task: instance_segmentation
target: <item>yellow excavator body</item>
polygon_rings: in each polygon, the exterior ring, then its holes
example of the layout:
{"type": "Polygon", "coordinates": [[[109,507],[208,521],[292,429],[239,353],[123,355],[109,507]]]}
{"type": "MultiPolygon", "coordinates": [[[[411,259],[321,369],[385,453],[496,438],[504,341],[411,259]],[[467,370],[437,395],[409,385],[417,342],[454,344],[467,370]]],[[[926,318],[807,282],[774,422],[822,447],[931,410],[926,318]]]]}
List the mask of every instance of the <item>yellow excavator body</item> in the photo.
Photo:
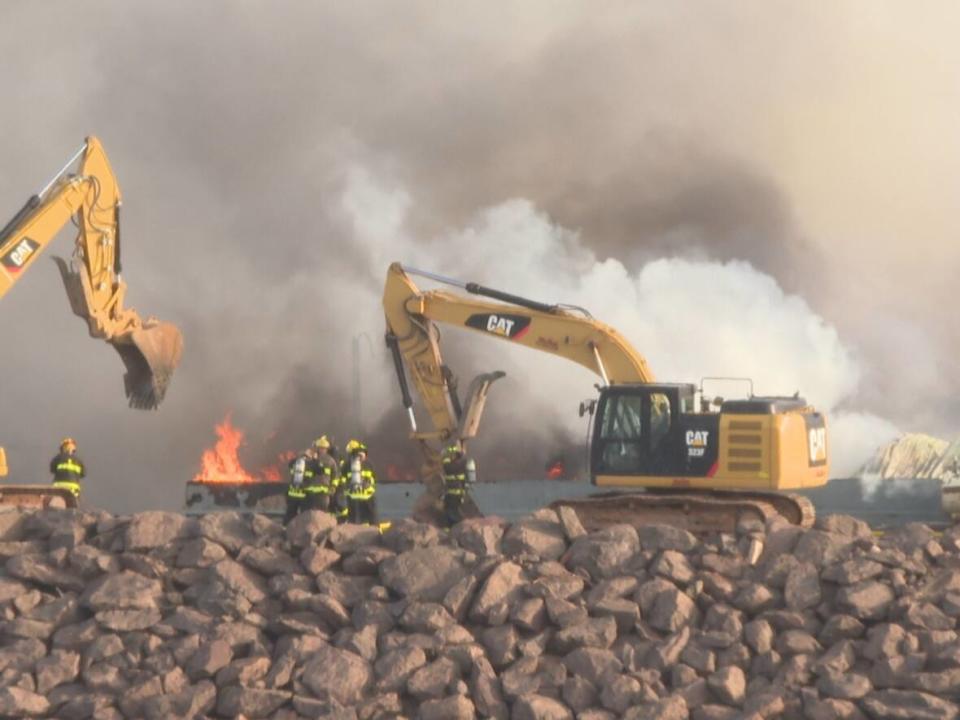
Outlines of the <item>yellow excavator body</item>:
{"type": "Polygon", "coordinates": [[[435,518],[443,497],[438,448],[453,439],[463,444],[476,434],[480,411],[460,408],[453,374],[442,362],[437,324],[458,326],[568,359],[594,371],[602,380],[599,397],[585,406],[594,417],[590,448],[590,480],[600,488],[645,490],[637,495],[559,502],[573,507],[586,516],[585,525],[596,526],[611,522],[650,522],[669,515],[672,521],[698,530],[710,525],[711,514],[724,520],[718,526],[726,529],[745,516],[764,518],[775,512],[802,526],[813,523],[813,507],[805,497],[783,492],[821,486],[828,481],[826,418],[799,397],[750,396],[741,400],[709,400],[692,384],[656,382],[646,362],[622,335],[580,308],[547,304],[393,263],[388,270],[383,299],[388,340],[413,432],[427,459],[423,472],[428,491],[416,507],[421,516],[435,518]],[[409,276],[420,275],[499,302],[468,297],[441,290],[421,291],[409,276]],[[430,417],[433,430],[418,430],[406,378],[408,372],[430,417]],[[464,420],[473,410],[467,433],[464,420]]]}
{"type": "MultiPolygon", "coordinates": [[[[152,318],[143,319],[135,310],[124,306],[127,287],[121,275],[120,209],[122,204],[120,189],[103,147],[96,137],[88,137],[81,148],[40,192],[33,196],[0,231],[0,300],[22,278],[66,224],[73,220],[78,230],[71,259],[55,258],[73,311],[86,322],[91,336],[106,341],[116,349],[125,367],[124,388],[130,406],[139,409],[154,409],[162,402],[183,350],[183,337],[175,325],[152,318]]],[[[4,498],[11,498],[12,486],[4,486],[4,498]]]]}

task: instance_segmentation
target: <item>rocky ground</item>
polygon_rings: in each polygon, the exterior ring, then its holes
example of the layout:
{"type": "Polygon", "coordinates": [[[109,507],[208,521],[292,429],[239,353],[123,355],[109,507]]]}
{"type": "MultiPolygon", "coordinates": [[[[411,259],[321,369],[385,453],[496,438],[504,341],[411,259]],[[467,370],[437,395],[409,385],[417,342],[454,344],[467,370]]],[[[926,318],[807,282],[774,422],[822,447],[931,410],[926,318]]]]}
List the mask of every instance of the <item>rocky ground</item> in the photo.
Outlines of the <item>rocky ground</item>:
{"type": "Polygon", "coordinates": [[[6,717],[107,718],[499,718],[664,719],[780,718],[956,718],[960,699],[960,526],[937,536],[924,526],[909,526],[878,539],[861,521],[832,515],[807,532],[780,523],[742,526],[736,535],[699,538],[665,526],[618,526],[586,535],[573,513],[547,510],[509,526],[489,520],[464,522],[450,533],[405,520],[383,535],[366,527],[336,527],[321,513],[304,514],[286,528],[263,516],[244,517],[226,512],[192,520],[175,513],[149,512],[126,517],[79,511],[1,512],[0,530],[0,715],[6,717]]]}

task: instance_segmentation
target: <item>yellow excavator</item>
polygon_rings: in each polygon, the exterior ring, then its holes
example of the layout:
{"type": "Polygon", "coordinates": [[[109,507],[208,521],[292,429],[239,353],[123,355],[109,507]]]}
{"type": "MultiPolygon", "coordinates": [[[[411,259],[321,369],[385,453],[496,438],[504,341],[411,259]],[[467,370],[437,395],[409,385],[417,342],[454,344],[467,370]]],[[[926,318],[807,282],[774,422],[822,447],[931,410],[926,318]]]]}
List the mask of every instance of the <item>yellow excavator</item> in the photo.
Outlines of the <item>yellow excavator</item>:
{"type": "MultiPolygon", "coordinates": [[[[120,190],[101,143],[94,137],[90,137],[45,187],[29,200],[0,231],[0,299],[20,280],[65,225],[73,219],[78,229],[71,261],[55,257],[73,312],[87,322],[91,337],[105,340],[117,350],[125,366],[124,387],[130,406],[137,409],[154,409],[162,402],[173,373],[179,363],[183,347],[182,335],[175,325],[152,318],[144,319],[133,309],[124,307],[127,287],[121,276],[120,190]]],[[[16,503],[18,487],[39,504],[58,494],[46,486],[0,486],[0,504],[16,503]]],[[[0,476],[6,475],[6,458],[0,448],[0,476]]]]}
{"type": "Polygon", "coordinates": [[[545,303],[394,263],[388,269],[383,297],[387,345],[392,354],[413,437],[421,447],[425,461],[423,475],[427,490],[415,510],[424,519],[438,519],[443,490],[439,448],[454,441],[464,444],[476,435],[490,385],[504,373],[484,374],[474,380],[461,404],[454,375],[442,361],[438,323],[461,327],[570,360],[599,375],[599,397],[581,404],[581,416],[588,413],[593,421],[589,457],[591,482],[607,491],[587,498],[563,500],[553,504],[573,507],[588,530],[622,522],[638,525],[653,522],[668,523],[694,531],[732,530],[745,518],[765,520],[778,513],[794,524],[811,527],[815,509],[805,496],[787,491],[821,486],[828,481],[826,418],[797,395],[787,397],[755,396],[751,390],[746,398],[733,400],[706,397],[702,384],[656,382],[645,360],[618,331],[594,319],[583,308],[545,303]],[[418,429],[407,378],[408,372],[433,425],[429,430],[418,429]],[[442,290],[420,291],[411,275],[456,287],[478,298],[442,290]]]}

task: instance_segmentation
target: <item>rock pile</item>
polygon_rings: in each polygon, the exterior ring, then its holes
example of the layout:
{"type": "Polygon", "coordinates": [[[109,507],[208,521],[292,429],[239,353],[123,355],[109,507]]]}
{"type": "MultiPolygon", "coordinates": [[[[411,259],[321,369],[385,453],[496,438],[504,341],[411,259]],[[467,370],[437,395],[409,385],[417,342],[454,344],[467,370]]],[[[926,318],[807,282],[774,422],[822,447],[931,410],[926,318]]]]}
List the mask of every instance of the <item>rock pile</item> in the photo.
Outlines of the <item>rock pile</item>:
{"type": "Polygon", "coordinates": [[[960,697],[960,526],[937,536],[924,526],[909,526],[878,539],[863,523],[843,516],[826,517],[808,532],[784,524],[742,523],[736,534],[699,538],[668,526],[617,526],[586,534],[573,511],[542,510],[510,526],[489,519],[466,521],[449,532],[404,520],[384,534],[367,527],[336,526],[320,512],[302,515],[286,528],[265,517],[223,513],[192,520],[174,513],[150,512],[124,517],[81,511],[0,512],[0,715],[7,717],[114,718],[383,718],[646,719],[805,718],[956,719],[960,697]]]}

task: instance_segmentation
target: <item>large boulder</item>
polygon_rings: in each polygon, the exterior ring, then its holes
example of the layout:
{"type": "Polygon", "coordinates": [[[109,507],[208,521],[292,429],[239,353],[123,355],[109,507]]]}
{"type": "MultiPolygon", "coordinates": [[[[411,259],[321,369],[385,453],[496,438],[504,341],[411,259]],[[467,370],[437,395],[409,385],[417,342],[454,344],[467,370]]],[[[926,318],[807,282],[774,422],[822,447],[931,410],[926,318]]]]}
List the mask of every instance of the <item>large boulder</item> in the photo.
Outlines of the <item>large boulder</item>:
{"type": "Polygon", "coordinates": [[[127,551],[142,551],[165,547],[183,535],[190,524],[187,518],[181,513],[161,511],[148,511],[134,514],[124,533],[124,545],[127,551]]]}
{"type": "Polygon", "coordinates": [[[470,611],[470,616],[477,620],[487,620],[496,606],[503,604],[509,606],[522,596],[527,580],[521,567],[512,561],[504,561],[496,566],[484,582],[477,593],[470,611]]]}
{"type": "Polygon", "coordinates": [[[386,559],[378,567],[379,580],[389,589],[410,600],[421,600],[435,602],[441,601],[450,588],[463,576],[464,570],[460,554],[451,548],[440,546],[413,549],[386,559]]]}
{"type": "Polygon", "coordinates": [[[636,528],[630,525],[615,525],[581,537],[574,542],[568,551],[566,563],[571,570],[584,569],[596,580],[616,576],[640,550],[640,543],[636,528]]]}
{"type": "Polygon", "coordinates": [[[334,699],[342,705],[351,706],[358,704],[365,696],[373,677],[371,666],[366,660],[351,652],[327,645],[316,651],[304,666],[301,677],[302,681],[317,697],[334,699]]]}
{"type": "Polygon", "coordinates": [[[124,571],[113,575],[105,576],[90,585],[80,598],[81,604],[96,611],[116,609],[154,609],[163,592],[162,584],[158,581],[130,571],[124,571]]]}

